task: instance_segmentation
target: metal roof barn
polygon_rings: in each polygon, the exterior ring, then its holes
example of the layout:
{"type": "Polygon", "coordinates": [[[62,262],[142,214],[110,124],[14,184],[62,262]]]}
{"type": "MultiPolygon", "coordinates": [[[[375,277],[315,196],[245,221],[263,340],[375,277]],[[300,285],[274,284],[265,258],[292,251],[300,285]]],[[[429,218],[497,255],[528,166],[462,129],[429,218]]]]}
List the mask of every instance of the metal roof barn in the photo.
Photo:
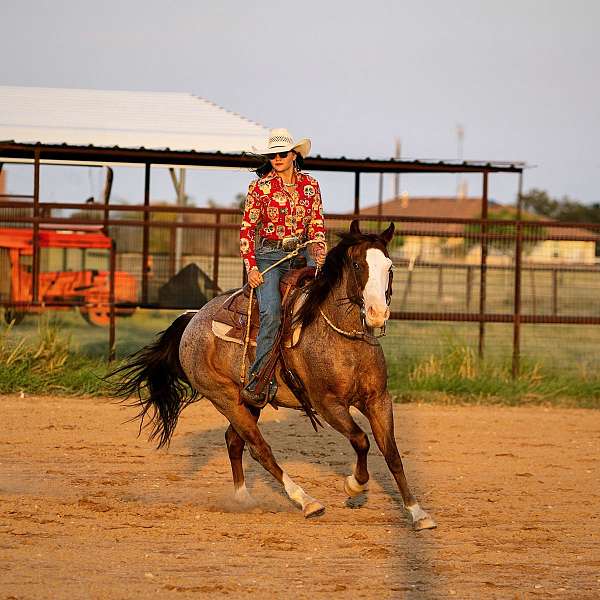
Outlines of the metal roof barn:
{"type": "Polygon", "coordinates": [[[32,87],[0,86],[0,140],[9,140],[19,143],[64,144],[71,146],[86,146],[132,148],[144,148],[148,150],[160,150],[234,153],[252,150],[253,146],[263,145],[269,129],[202,98],[186,93],[94,90],[32,87]]]}

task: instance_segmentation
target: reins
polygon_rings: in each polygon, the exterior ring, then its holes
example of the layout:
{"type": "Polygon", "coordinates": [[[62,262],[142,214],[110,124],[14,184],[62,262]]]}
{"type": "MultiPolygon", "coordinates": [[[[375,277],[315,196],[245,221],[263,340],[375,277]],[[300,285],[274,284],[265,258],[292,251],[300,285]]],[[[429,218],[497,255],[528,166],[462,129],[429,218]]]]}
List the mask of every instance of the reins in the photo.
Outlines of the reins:
{"type": "MultiPolygon", "coordinates": [[[[369,333],[363,329],[363,331],[351,330],[353,331],[346,331],[341,329],[334,325],[331,321],[325,314],[321,308],[319,308],[319,312],[327,324],[335,331],[346,337],[353,339],[359,339],[371,343],[371,339],[375,340],[386,335],[385,330],[385,325],[380,328],[381,332],[377,335],[369,333]]],[[[363,326],[364,329],[364,323],[363,326]]]]}

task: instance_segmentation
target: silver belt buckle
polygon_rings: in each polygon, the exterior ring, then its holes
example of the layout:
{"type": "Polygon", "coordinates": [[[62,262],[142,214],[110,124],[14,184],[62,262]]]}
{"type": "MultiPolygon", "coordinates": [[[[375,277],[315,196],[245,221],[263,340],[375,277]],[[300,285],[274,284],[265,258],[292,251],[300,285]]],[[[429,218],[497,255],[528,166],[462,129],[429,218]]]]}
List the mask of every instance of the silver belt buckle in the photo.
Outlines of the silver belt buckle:
{"type": "Polygon", "coordinates": [[[282,247],[284,251],[289,252],[294,251],[298,246],[299,238],[295,236],[285,237],[282,241],[282,247]]]}

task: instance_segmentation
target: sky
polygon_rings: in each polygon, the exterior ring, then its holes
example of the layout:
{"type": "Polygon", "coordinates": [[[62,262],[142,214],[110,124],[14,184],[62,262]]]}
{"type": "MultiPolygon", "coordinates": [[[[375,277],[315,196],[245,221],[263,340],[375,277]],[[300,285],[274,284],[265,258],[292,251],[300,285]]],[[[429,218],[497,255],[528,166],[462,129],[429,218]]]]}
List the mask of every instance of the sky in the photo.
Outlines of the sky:
{"type": "MultiPolygon", "coordinates": [[[[296,137],[311,137],[315,153],[325,156],[388,157],[394,154],[395,139],[400,138],[403,157],[455,159],[458,155],[457,125],[464,127],[464,159],[524,161],[533,166],[524,175],[524,189],[542,188],[555,197],[569,196],[584,203],[600,202],[600,76],[600,3],[595,0],[439,0],[403,1],[310,0],[293,2],[241,1],[69,0],[1,2],[0,84],[11,85],[186,92],[196,94],[268,127],[288,127],[296,137]]],[[[84,168],[65,170],[49,167],[42,174],[42,199],[69,200],[93,195],[101,185],[101,172],[84,168]]],[[[188,174],[188,192],[199,206],[211,199],[225,206],[248,186],[249,172],[195,172],[188,174]]],[[[326,209],[337,212],[352,208],[353,178],[350,174],[314,173],[321,183],[326,209]]],[[[458,181],[455,175],[402,175],[400,187],[411,195],[455,195],[458,181]]],[[[138,202],[143,194],[143,173],[137,168],[117,173],[113,195],[138,202]]],[[[516,175],[493,175],[490,181],[490,197],[504,203],[514,202],[517,186],[516,175]]],[[[13,167],[8,173],[9,192],[26,194],[31,182],[30,169],[13,167]]],[[[152,197],[175,198],[169,177],[163,172],[153,176],[152,197]]],[[[377,203],[378,175],[363,177],[362,205],[377,203]]],[[[469,196],[481,194],[481,176],[467,177],[469,196]]],[[[393,195],[392,175],[384,181],[384,199],[393,195]]]]}

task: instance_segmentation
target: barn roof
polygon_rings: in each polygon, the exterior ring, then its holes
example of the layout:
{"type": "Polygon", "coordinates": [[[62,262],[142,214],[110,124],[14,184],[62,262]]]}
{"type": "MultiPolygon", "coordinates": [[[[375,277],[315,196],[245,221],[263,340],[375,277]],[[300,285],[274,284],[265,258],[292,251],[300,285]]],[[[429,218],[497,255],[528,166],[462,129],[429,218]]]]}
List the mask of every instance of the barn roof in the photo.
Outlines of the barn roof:
{"type": "Polygon", "coordinates": [[[142,148],[150,150],[165,150],[208,152],[243,152],[264,144],[269,130],[259,124],[227,110],[205,99],[186,93],[129,91],[0,86],[0,140],[9,140],[20,143],[63,144],[71,146],[95,146],[99,147],[142,148]]]}

